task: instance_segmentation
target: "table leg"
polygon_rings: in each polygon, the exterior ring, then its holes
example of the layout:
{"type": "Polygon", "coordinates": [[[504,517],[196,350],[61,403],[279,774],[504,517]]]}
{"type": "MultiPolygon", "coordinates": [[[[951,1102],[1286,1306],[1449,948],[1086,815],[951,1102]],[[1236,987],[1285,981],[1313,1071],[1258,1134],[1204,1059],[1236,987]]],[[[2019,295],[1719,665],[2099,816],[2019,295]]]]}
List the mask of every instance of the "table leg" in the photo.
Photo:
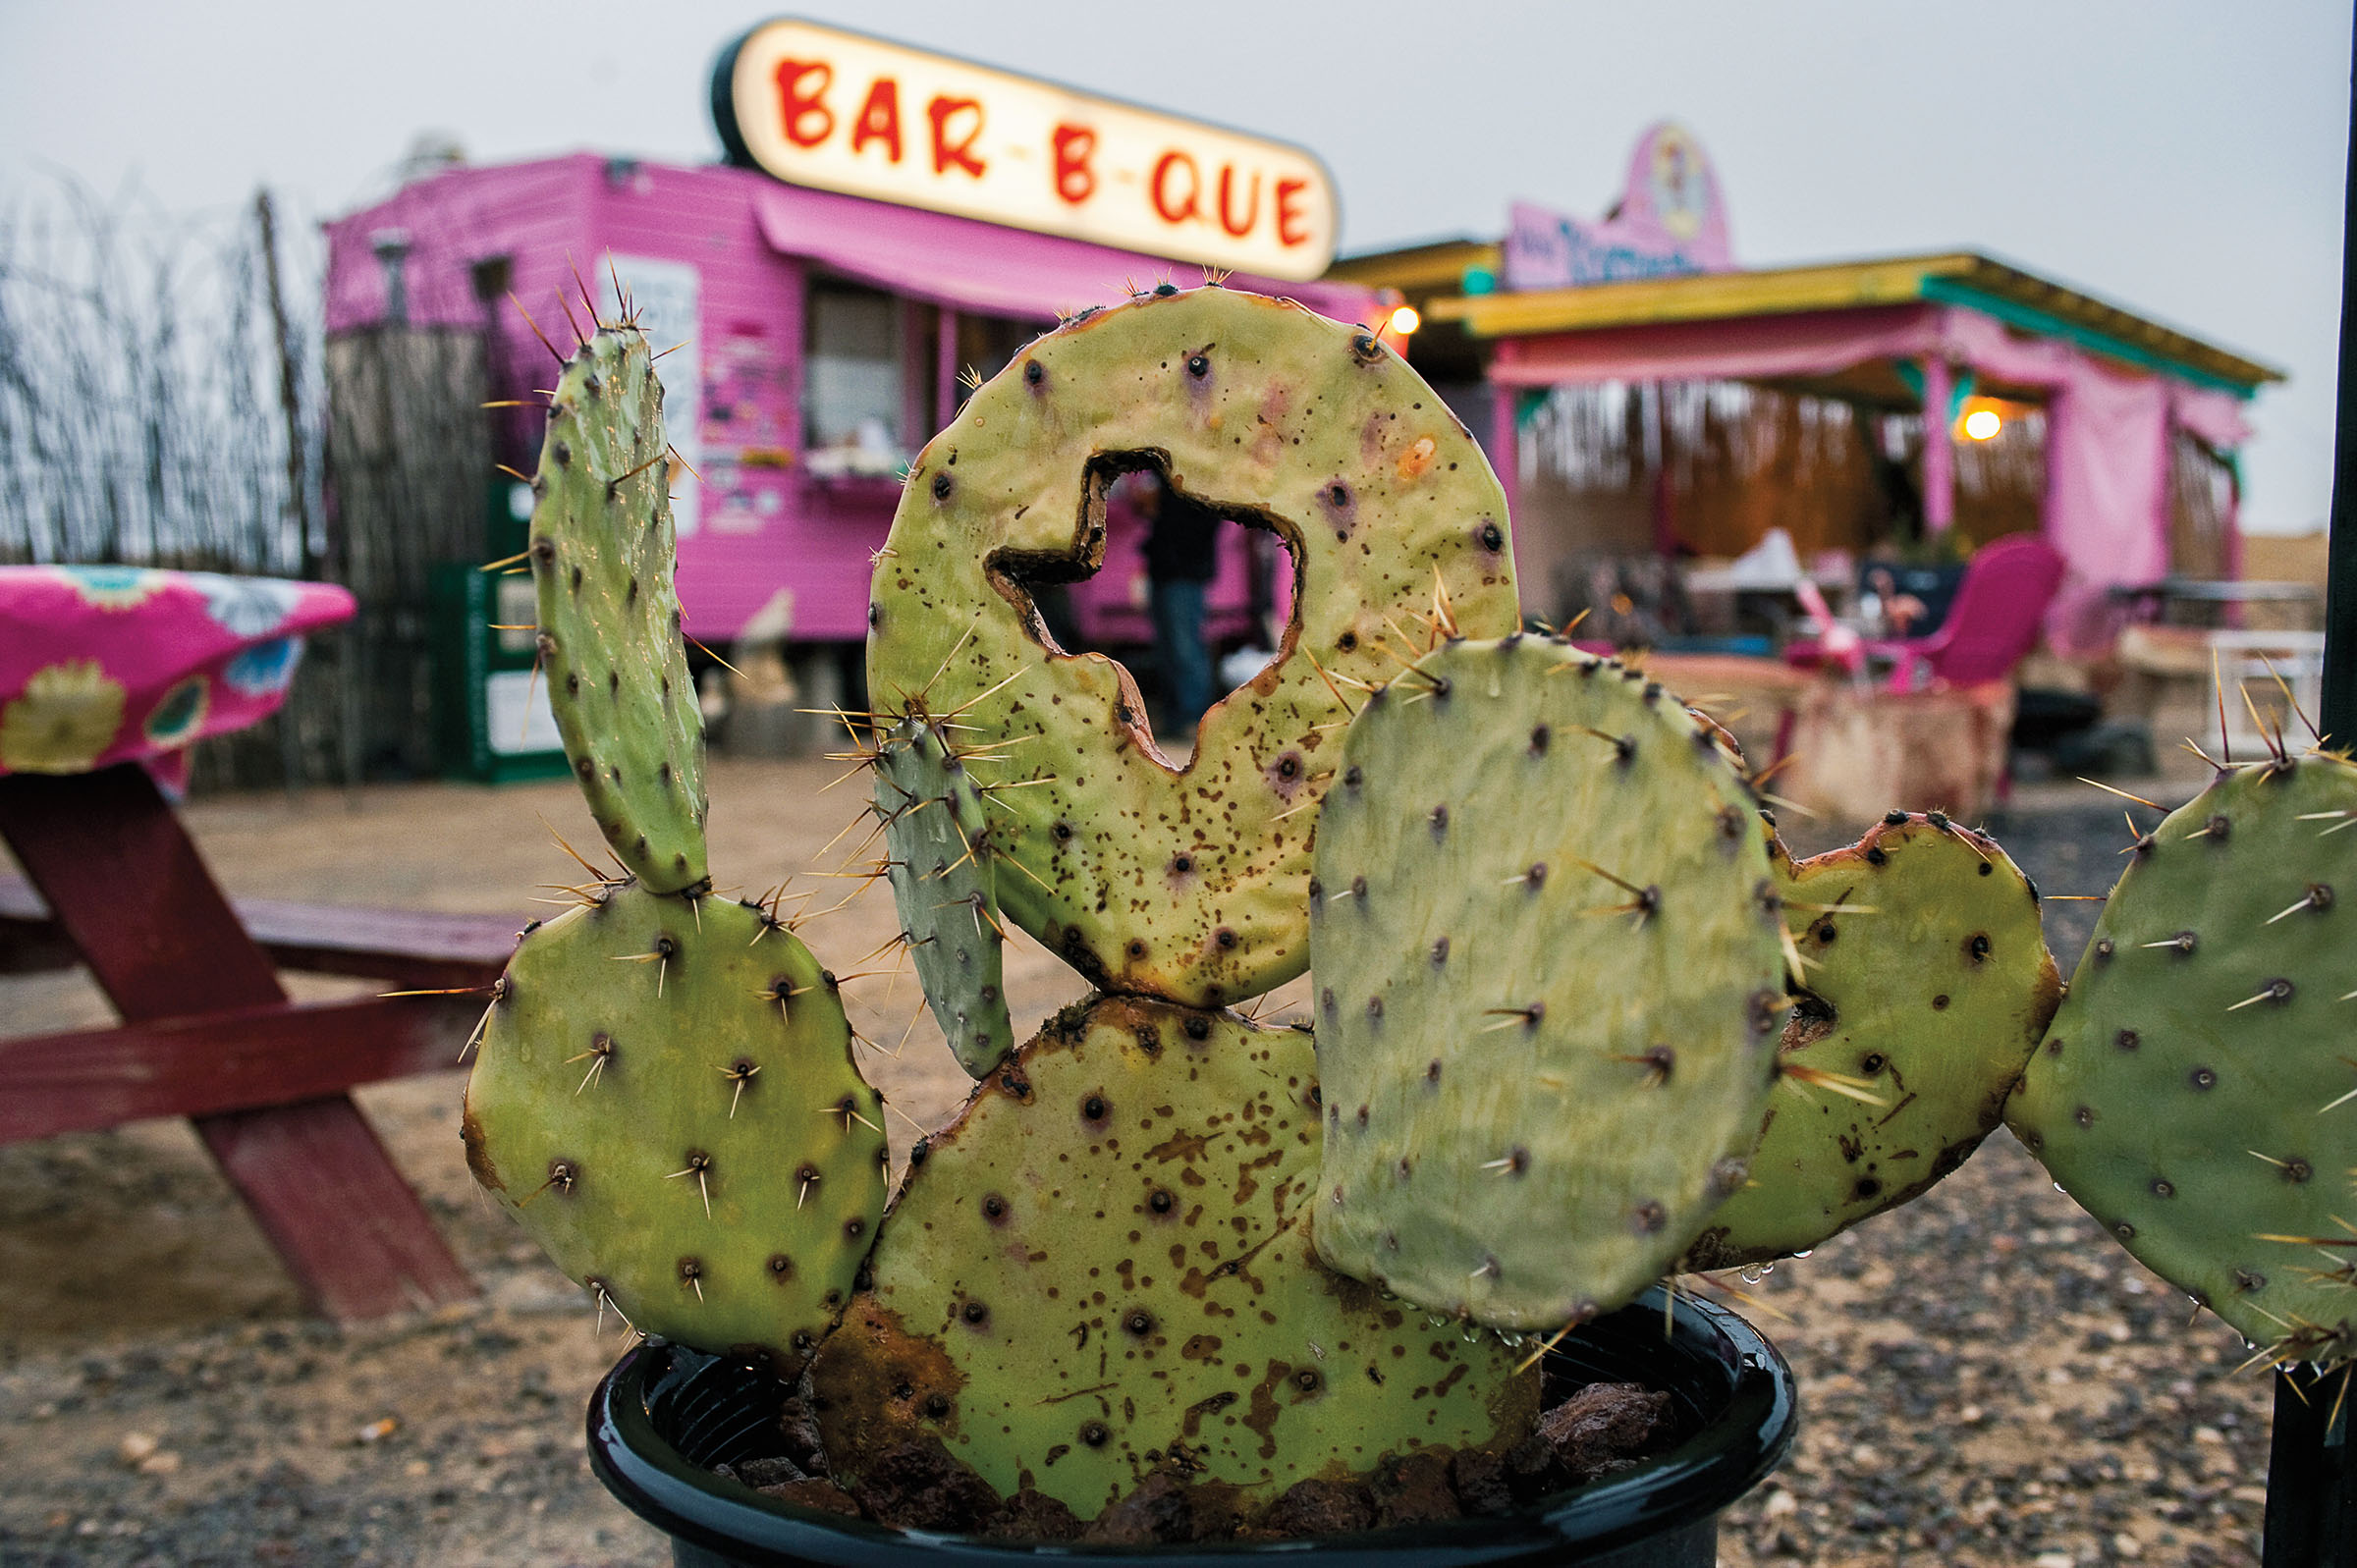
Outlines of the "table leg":
{"type": "MultiPolygon", "coordinates": [[[[126,1022],[138,1022],[284,1000],[273,965],[240,925],[182,826],[142,769],[125,764],[93,775],[60,778],[27,775],[0,777],[0,833],[126,1022]]],[[[350,1098],[337,1095],[287,1107],[197,1117],[195,1127],[313,1307],[348,1322],[474,1295],[475,1287],[350,1098]]]]}

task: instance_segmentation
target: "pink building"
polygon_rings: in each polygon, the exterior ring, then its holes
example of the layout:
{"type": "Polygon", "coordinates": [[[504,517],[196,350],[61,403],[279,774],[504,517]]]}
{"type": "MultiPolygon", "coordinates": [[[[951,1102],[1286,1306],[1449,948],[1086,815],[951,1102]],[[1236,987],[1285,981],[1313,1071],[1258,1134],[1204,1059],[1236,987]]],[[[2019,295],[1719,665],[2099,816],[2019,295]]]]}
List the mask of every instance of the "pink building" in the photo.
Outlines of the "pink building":
{"type": "MultiPolygon", "coordinates": [[[[680,591],[689,634],[717,647],[745,634],[808,644],[862,639],[872,553],[885,541],[905,462],[960,406],[967,368],[987,378],[1057,319],[1165,280],[1197,285],[1200,266],[959,216],[788,184],[739,167],[674,167],[579,152],[537,162],[441,173],[329,225],[326,329],[331,338],[391,320],[486,332],[494,398],[529,400],[554,369],[525,312],[560,350],[585,320],[583,287],[610,312],[618,278],[655,338],[684,346],[661,362],[670,438],[693,472],[675,471],[680,591]]],[[[1073,589],[1074,611],[1091,644],[1147,642],[1138,522],[1116,503],[1104,568],[1073,589]]],[[[1288,587],[1267,558],[1256,588],[1242,530],[1225,530],[1221,573],[1211,595],[1214,638],[1247,636],[1257,595],[1264,609],[1288,587]]],[[[1228,286],[1290,297],[1331,317],[1379,325],[1397,296],[1356,284],[1266,281],[1238,272],[1228,286]]],[[[528,472],[537,454],[537,422],[527,407],[507,420],[496,445],[502,460],[528,472]]]]}

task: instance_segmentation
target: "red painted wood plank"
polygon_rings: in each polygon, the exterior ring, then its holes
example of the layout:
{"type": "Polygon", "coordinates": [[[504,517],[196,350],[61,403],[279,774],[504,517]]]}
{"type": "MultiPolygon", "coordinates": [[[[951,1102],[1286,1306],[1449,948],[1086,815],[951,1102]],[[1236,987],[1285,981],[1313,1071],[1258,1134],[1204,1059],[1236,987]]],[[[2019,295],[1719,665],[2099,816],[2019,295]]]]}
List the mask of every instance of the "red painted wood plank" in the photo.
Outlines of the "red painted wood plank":
{"type": "Polygon", "coordinates": [[[477,1287],[446,1248],[418,1197],[394,1166],[371,1127],[347,1096],[339,1095],[291,1107],[207,1116],[195,1125],[224,1172],[243,1194],[268,1194],[268,1202],[251,1204],[255,1219],[321,1312],[341,1322],[356,1322],[473,1297],[477,1287]]]}
{"type": "Polygon", "coordinates": [[[280,1003],[217,1013],[0,1041],[0,1144],[106,1127],[142,1118],[176,1115],[201,1116],[295,1104],[340,1093],[356,1085],[452,1067],[482,1010],[482,998],[371,998],[318,1004],[280,1003]]]}

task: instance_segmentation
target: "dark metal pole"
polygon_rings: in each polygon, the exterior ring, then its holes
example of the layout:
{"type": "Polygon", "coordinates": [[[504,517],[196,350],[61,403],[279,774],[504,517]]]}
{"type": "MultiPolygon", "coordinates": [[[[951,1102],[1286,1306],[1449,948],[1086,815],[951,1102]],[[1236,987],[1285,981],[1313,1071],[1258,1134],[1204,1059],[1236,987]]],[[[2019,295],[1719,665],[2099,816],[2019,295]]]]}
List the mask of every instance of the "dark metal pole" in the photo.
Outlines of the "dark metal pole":
{"type": "MultiPolygon", "coordinates": [[[[2351,243],[2352,225],[2357,223],[2357,115],[2353,115],[2344,213],[2343,294],[2339,351],[2334,481],[2330,523],[2325,663],[2320,723],[2330,745],[2345,749],[2357,744],[2357,335],[2353,335],[2352,301],[2357,299],[2357,243],[2351,243]]],[[[2357,93],[2357,64],[2353,64],[2352,86],[2357,93]]]]}
{"type": "Polygon", "coordinates": [[[2348,1442],[2347,1369],[2324,1373],[2306,1369],[2276,1371],[2263,1555],[2264,1568],[2348,1568],[2357,1562],[2357,1475],[2352,1475],[2348,1442]]]}
{"type": "MultiPolygon", "coordinates": [[[[2279,1369],[2275,1375],[2274,1422],[2263,1552],[2264,1568],[2357,1568],[2357,1481],[2349,1439],[2349,1382],[2357,1372],[2279,1369]]],[[[2357,103],[2353,103],[2344,201],[2343,296],[2339,345],[2334,480],[2330,528],[2324,684],[2320,722],[2329,744],[2345,749],[2357,743],[2357,103]]],[[[2352,96],[2357,100],[2357,55],[2352,55],[2352,96]]]]}

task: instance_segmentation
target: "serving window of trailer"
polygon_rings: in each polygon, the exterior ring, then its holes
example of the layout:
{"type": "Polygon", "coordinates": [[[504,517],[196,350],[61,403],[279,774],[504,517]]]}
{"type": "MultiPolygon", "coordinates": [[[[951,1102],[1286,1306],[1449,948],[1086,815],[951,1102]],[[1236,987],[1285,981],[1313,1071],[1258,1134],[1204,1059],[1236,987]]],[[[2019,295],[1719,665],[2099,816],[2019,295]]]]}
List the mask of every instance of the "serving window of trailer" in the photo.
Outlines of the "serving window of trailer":
{"type": "Polygon", "coordinates": [[[895,476],[905,470],[919,447],[954,416],[974,386],[996,374],[1039,330],[1028,322],[960,312],[844,279],[814,276],[807,292],[802,417],[804,457],[810,472],[822,476],[895,476]]]}
{"type": "Polygon", "coordinates": [[[807,293],[802,416],[805,460],[812,472],[824,475],[859,474],[885,476],[903,469],[921,439],[911,427],[906,391],[910,343],[907,302],[886,292],[848,282],[814,278],[807,293]]]}

